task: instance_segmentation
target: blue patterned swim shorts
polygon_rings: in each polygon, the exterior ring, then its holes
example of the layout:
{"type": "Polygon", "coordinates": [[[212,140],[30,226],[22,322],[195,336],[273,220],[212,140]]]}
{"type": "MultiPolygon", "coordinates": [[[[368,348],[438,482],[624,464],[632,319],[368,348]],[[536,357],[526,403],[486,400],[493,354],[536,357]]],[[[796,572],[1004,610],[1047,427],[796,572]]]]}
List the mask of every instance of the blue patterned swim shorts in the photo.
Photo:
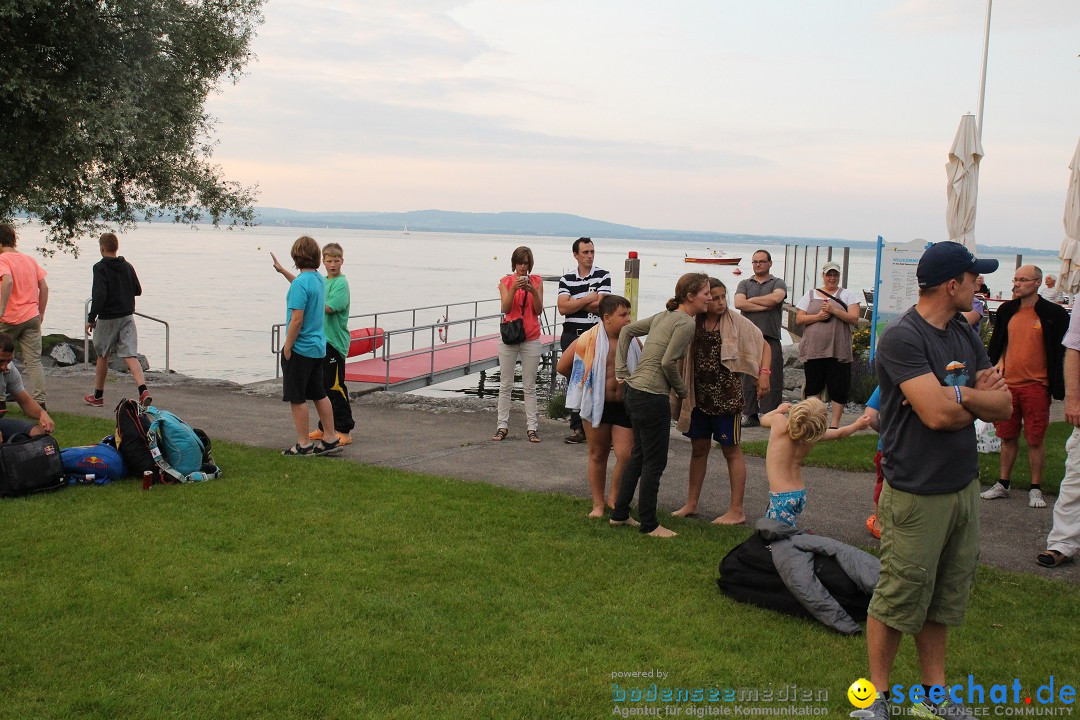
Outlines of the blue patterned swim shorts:
{"type": "Polygon", "coordinates": [[[770,492],[770,502],[766,517],[776,520],[794,527],[797,519],[806,506],[806,490],[804,488],[799,490],[777,493],[770,492]]]}

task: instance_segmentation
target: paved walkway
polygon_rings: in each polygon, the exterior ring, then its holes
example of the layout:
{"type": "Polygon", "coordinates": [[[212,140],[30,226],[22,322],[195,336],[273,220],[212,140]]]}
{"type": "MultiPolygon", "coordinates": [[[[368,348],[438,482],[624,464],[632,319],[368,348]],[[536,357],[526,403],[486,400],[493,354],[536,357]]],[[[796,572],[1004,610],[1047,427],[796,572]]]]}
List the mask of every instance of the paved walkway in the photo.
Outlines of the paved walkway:
{"type": "MultiPolygon", "coordinates": [[[[488,440],[495,428],[494,401],[470,399],[449,402],[414,396],[376,393],[354,401],[355,441],[342,455],[344,460],[495,484],[518,489],[589,497],[585,475],[586,447],[563,444],[567,423],[541,419],[542,444],[531,444],[526,441],[521,403],[514,403],[509,439],[501,443],[488,440]]],[[[154,404],[173,411],[217,439],[276,449],[289,445],[294,434],[288,409],[280,400],[279,384],[272,381],[245,386],[210,382],[166,384],[171,381],[150,375],[154,404]]],[[[1080,567],[1074,563],[1049,571],[1034,563],[1051,525],[1051,509],[1028,509],[1024,492],[1008,500],[982,502],[982,562],[1002,568],[1080,583],[1080,567]]],[[[874,547],[878,544],[863,525],[872,508],[873,473],[855,473],[808,467],[803,469],[810,499],[800,524],[807,529],[856,545],[874,547]]],[[[87,407],[81,399],[93,382],[87,372],[67,370],[48,377],[49,409],[76,414],[109,417],[116,402],[132,389],[127,375],[106,386],[106,409],[87,407]]],[[[661,511],[679,508],[685,499],[690,443],[675,432],[659,498],[661,511]]],[[[700,505],[701,515],[706,521],[724,512],[728,498],[727,473],[721,452],[713,452],[700,505]]],[[[746,510],[748,518],[758,518],[766,512],[768,487],[762,458],[747,458],[748,472],[746,510]]],[[[764,438],[762,429],[746,429],[745,439],[764,438]]],[[[286,459],[282,462],[337,462],[331,459],[286,459]]],[[[585,499],[581,505],[582,523],[590,506],[585,499]]],[[[710,563],[718,564],[723,554],[719,548],[710,563]]],[[[1055,415],[1061,417],[1061,403],[1055,403],[1055,415]]]]}

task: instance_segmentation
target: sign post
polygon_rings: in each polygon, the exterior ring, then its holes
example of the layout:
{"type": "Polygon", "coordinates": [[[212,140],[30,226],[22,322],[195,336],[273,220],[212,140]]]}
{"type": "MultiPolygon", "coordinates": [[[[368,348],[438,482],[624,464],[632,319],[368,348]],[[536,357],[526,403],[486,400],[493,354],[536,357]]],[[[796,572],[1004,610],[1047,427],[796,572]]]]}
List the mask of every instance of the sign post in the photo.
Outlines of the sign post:
{"type": "Polygon", "coordinates": [[[637,318],[638,302],[638,292],[640,272],[640,260],[636,251],[630,251],[626,260],[624,268],[625,273],[624,288],[624,295],[631,305],[631,320],[635,322],[637,318]]]}
{"type": "Polygon", "coordinates": [[[932,244],[922,239],[916,239],[904,244],[886,244],[881,236],[877,237],[877,256],[870,347],[870,361],[874,361],[877,339],[891,320],[899,316],[918,301],[918,283],[916,274],[918,263],[925,250],[932,244]]]}

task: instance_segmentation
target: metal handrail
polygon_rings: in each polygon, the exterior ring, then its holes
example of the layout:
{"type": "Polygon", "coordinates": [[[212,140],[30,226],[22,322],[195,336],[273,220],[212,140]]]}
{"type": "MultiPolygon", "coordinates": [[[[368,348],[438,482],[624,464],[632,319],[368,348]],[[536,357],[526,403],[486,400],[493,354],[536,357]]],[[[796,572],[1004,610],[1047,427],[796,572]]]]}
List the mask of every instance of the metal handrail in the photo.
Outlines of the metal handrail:
{"type": "MultiPolygon", "coordinates": [[[[170,373],[170,327],[167,321],[135,311],[133,314],[165,325],[165,372],[170,373]]],[[[89,333],[84,333],[84,367],[89,367],[89,348],[90,338],[89,333]]],[[[93,298],[89,298],[84,303],[83,324],[85,328],[86,321],[93,298]]]]}
{"type": "MultiPolygon", "coordinates": [[[[411,314],[409,330],[426,327],[416,325],[416,316],[419,311],[438,309],[443,309],[443,317],[448,319],[450,309],[462,306],[473,305],[473,318],[478,316],[480,303],[500,303],[500,297],[483,299],[445,303],[401,309],[358,314],[348,316],[349,321],[364,318],[371,318],[373,327],[379,327],[379,318],[407,313],[411,314]]],[[[276,323],[271,326],[271,353],[277,355],[281,351],[282,330],[289,323],[276,323]]],[[[416,348],[414,335],[411,345],[411,350],[416,348]]],[[[374,357],[378,349],[373,347],[371,353],[374,357]]],[[[439,325],[445,327],[451,323],[440,322],[439,325]]]]}
{"type": "MultiPolygon", "coordinates": [[[[372,313],[350,316],[350,319],[409,312],[414,318],[417,311],[446,308],[444,318],[448,317],[448,308],[465,305],[473,305],[474,317],[457,320],[440,320],[434,323],[380,331],[364,338],[374,341],[382,338],[381,357],[386,367],[384,383],[387,388],[390,383],[390,362],[394,337],[409,333],[411,337],[410,348],[399,354],[394,359],[417,356],[426,354],[430,356],[429,375],[434,375],[434,356],[441,346],[435,340],[437,330],[468,324],[468,337],[462,341],[468,344],[467,366],[472,364],[474,343],[479,336],[478,326],[481,322],[501,319],[505,315],[501,312],[481,316],[476,314],[481,303],[499,301],[494,299],[425,306],[386,313],[372,313]],[[416,333],[429,333],[429,346],[416,349],[416,333]]],[[[553,335],[558,322],[549,320],[549,311],[557,317],[557,305],[544,306],[539,318],[542,334],[545,330],[553,335]]],[[[271,330],[271,350],[275,357],[280,354],[281,328],[286,327],[286,323],[276,323],[271,330]]],[[[379,348],[372,347],[371,355],[376,358],[380,355],[379,348]]],[[[275,378],[280,376],[280,363],[275,362],[275,378]]]]}

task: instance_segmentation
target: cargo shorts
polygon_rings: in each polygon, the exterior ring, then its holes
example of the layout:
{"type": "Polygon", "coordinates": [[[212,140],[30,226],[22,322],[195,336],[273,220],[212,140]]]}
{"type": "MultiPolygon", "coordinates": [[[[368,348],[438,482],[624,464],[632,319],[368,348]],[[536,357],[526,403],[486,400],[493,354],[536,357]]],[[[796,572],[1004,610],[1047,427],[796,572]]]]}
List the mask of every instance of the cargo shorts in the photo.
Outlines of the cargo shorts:
{"type": "Polygon", "coordinates": [[[953,626],[962,623],[975,577],[979,556],[979,483],[975,479],[958,492],[933,495],[918,495],[894,489],[886,482],[880,497],[878,515],[882,525],[881,546],[881,574],[869,606],[869,614],[886,625],[907,634],[918,634],[927,621],[953,626]]]}

